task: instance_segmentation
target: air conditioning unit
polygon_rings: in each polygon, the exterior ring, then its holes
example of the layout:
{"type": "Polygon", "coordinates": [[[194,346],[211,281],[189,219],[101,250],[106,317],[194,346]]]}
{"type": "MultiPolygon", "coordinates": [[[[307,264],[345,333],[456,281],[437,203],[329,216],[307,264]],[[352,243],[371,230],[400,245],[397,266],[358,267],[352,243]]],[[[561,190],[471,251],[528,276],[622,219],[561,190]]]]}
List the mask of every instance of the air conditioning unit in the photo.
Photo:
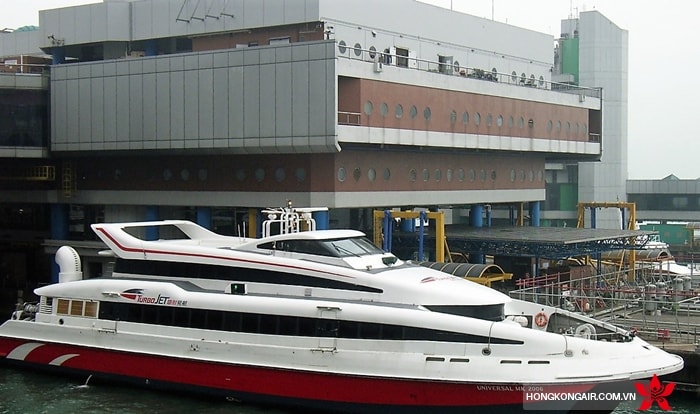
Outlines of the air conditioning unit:
{"type": "Polygon", "coordinates": [[[383,71],[383,63],[382,61],[377,59],[377,60],[374,61],[374,71],[375,73],[379,73],[383,71]]]}
{"type": "Polygon", "coordinates": [[[586,98],[586,95],[584,94],[579,94],[579,102],[585,102],[586,98]]]}

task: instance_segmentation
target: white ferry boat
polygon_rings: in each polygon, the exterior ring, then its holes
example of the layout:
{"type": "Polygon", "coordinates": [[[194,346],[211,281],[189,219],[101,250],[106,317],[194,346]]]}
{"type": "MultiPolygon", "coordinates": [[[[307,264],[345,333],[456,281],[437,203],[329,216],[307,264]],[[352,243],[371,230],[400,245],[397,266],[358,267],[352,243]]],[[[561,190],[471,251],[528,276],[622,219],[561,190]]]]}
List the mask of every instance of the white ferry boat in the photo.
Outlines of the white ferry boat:
{"type": "MultiPolygon", "coordinates": [[[[55,257],[60,267],[59,283],[35,289],[40,302],[26,305],[0,326],[0,359],[10,363],[163,389],[192,391],[247,402],[346,412],[510,412],[552,407],[525,396],[531,392],[590,393],[680,370],[684,360],[649,344],[628,331],[565,310],[517,300],[467,280],[401,260],[373,245],[361,232],[348,230],[314,230],[308,211],[287,208],[281,212],[282,233],[256,239],[218,235],[188,221],[94,224],[92,228],[110,249],[102,253],[115,259],[112,276],[83,280],[79,255],[67,245],[60,248],[55,257]],[[178,234],[152,242],[138,235],[150,226],[158,226],[161,234],[178,234]]],[[[266,234],[277,224],[266,222],[266,234]]],[[[562,412],[573,408],[559,405],[562,412]]]]}

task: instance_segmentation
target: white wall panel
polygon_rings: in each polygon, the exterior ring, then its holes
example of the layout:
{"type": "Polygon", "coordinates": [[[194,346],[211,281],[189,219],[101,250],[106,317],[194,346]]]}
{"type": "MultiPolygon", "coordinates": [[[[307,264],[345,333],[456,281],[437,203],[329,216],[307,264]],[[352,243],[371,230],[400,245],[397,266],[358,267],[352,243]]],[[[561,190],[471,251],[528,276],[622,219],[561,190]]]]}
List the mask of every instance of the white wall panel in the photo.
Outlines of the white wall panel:
{"type": "Polygon", "coordinates": [[[88,105],[91,105],[91,118],[86,122],[90,128],[90,140],[95,143],[104,143],[105,137],[105,126],[104,122],[105,108],[104,85],[105,81],[105,77],[96,77],[88,80],[90,81],[90,97],[86,100],[88,105]]]}
{"type": "Polygon", "coordinates": [[[199,75],[197,71],[188,70],[184,72],[184,137],[186,147],[195,148],[198,146],[196,140],[199,134],[198,130],[199,118],[199,75]]]}
{"type": "Polygon", "coordinates": [[[168,72],[160,72],[156,74],[156,111],[155,115],[156,119],[156,127],[157,135],[156,139],[160,142],[169,142],[171,133],[171,123],[170,121],[172,116],[171,101],[171,74],[168,72]]]}
{"type": "MultiPolygon", "coordinates": [[[[228,138],[229,134],[229,84],[228,69],[225,67],[218,67],[213,70],[213,107],[212,111],[213,133],[213,138],[228,138]]],[[[227,54],[216,54],[214,63],[216,67],[216,57],[224,57],[228,61],[227,54]]]]}
{"type": "MultiPolygon", "coordinates": [[[[229,81],[229,87],[228,91],[229,101],[229,137],[238,140],[242,139],[245,135],[244,130],[244,112],[245,112],[243,96],[244,88],[244,70],[243,66],[237,66],[229,69],[228,73],[229,81]]],[[[238,146],[238,143],[230,141],[232,146],[238,146]]]]}
{"type": "Polygon", "coordinates": [[[128,75],[128,81],[129,85],[128,89],[129,93],[129,126],[128,137],[130,142],[139,142],[144,139],[143,132],[143,112],[144,108],[143,95],[143,75],[136,74],[128,75]]]}
{"type": "MultiPolygon", "coordinates": [[[[196,111],[199,115],[198,126],[198,136],[200,140],[206,139],[209,140],[213,139],[214,135],[213,113],[214,111],[214,92],[213,71],[209,65],[209,68],[197,70],[199,76],[198,81],[198,107],[196,111]]],[[[199,142],[201,147],[211,147],[211,141],[208,143],[199,142]]]]}
{"type": "Polygon", "coordinates": [[[65,142],[73,144],[79,142],[79,125],[80,121],[79,116],[80,113],[79,108],[79,81],[76,79],[71,79],[67,81],[67,88],[66,92],[67,96],[66,103],[68,109],[65,120],[66,126],[66,137],[65,142]]]}
{"type": "Polygon", "coordinates": [[[117,138],[117,82],[116,77],[112,76],[104,77],[103,86],[103,104],[104,102],[103,110],[104,142],[115,142],[117,138]]]}
{"type": "Polygon", "coordinates": [[[91,80],[88,76],[87,78],[80,78],[78,81],[78,100],[77,105],[78,111],[76,111],[78,118],[78,124],[79,136],[76,137],[81,144],[81,148],[91,149],[89,144],[93,140],[92,133],[92,117],[91,80]]]}
{"type": "Polygon", "coordinates": [[[292,111],[292,134],[296,136],[305,136],[309,134],[309,107],[300,103],[309,101],[310,96],[309,83],[309,68],[310,62],[306,61],[294,61],[292,64],[292,101],[295,102],[292,111]]]}
{"type": "MultiPolygon", "coordinates": [[[[244,85],[243,89],[244,111],[244,136],[249,137],[260,137],[260,68],[256,65],[246,65],[244,68],[244,85]]],[[[250,55],[247,53],[246,58],[250,55]]]]}
{"type": "Polygon", "coordinates": [[[156,140],[157,128],[157,122],[156,117],[158,102],[156,88],[156,77],[155,73],[147,73],[143,75],[142,85],[143,95],[143,116],[142,120],[143,124],[143,139],[147,141],[152,141],[156,140]]]}
{"type": "MultiPolygon", "coordinates": [[[[130,104],[128,76],[117,76],[116,79],[117,84],[116,93],[116,109],[117,131],[116,141],[121,142],[128,141],[129,137],[129,132],[130,122],[129,124],[130,113],[129,108],[130,104]]],[[[117,71],[121,67],[117,64],[117,71]]]]}
{"type": "Polygon", "coordinates": [[[259,108],[260,131],[259,135],[262,137],[275,137],[277,117],[276,116],[276,81],[275,77],[276,73],[274,65],[270,64],[262,64],[260,67],[260,84],[259,95],[260,99],[259,108]]]}
{"type": "Polygon", "coordinates": [[[294,102],[292,98],[292,87],[293,83],[292,76],[292,64],[288,62],[283,63],[278,63],[275,67],[275,100],[274,104],[275,108],[276,129],[275,134],[278,137],[288,137],[292,135],[293,111],[294,102]]]}

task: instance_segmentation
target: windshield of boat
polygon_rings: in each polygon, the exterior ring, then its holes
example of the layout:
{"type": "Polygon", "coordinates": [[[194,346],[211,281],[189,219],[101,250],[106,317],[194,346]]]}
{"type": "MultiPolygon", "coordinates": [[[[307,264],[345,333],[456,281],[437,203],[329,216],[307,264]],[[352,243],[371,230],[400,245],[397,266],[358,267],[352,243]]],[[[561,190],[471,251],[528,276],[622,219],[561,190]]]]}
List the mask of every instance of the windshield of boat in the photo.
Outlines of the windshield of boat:
{"type": "Polygon", "coordinates": [[[332,240],[325,240],[321,242],[338,257],[358,256],[371,255],[380,255],[384,253],[382,250],[377,247],[367,239],[363,237],[359,237],[355,238],[351,238],[332,240]]]}
{"type": "Polygon", "coordinates": [[[259,248],[325,256],[338,257],[356,257],[370,255],[381,255],[385,253],[365,237],[357,237],[353,238],[334,239],[318,240],[308,239],[298,240],[279,240],[265,243],[257,246],[259,248]]]}

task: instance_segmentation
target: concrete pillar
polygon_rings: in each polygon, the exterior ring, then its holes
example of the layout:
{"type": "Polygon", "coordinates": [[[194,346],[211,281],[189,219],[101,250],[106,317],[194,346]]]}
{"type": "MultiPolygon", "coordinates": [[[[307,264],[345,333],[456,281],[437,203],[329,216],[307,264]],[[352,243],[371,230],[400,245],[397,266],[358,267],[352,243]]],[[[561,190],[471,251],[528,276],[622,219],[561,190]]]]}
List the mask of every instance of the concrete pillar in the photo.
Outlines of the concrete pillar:
{"type": "Polygon", "coordinates": [[[483,227],[483,205],[480,204],[476,205],[472,205],[470,209],[470,213],[469,217],[470,221],[470,225],[473,227],[479,227],[477,228],[483,227]]]}
{"type": "Polygon", "coordinates": [[[403,232],[414,232],[416,231],[415,220],[413,219],[407,218],[403,218],[400,223],[400,230],[403,232]]]}
{"type": "Polygon", "coordinates": [[[325,230],[329,229],[329,211],[327,210],[325,211],[316,211],[312,213],[312,217],[316,222],[316,230],[325,230]]]}
{"type": "Polygon", "coordinates": [[[529,203],[530,223],[531,227],[539,227],[540,225],[540,201],[533,201],[529,203]]]}
{"type": "MultiPolygon", "coordinates": [[[[479,228],[483,227],[483,212],[484,206],[480,204],[472,205],[470,209],[470,216],[469,214],[470,221],[470,225],[473,227],[479,228]]],[[[470,252],[469,255],[471,263],[476,263],[485,264],[485,255],[480,253],[474,253],[470,252]]]]}

